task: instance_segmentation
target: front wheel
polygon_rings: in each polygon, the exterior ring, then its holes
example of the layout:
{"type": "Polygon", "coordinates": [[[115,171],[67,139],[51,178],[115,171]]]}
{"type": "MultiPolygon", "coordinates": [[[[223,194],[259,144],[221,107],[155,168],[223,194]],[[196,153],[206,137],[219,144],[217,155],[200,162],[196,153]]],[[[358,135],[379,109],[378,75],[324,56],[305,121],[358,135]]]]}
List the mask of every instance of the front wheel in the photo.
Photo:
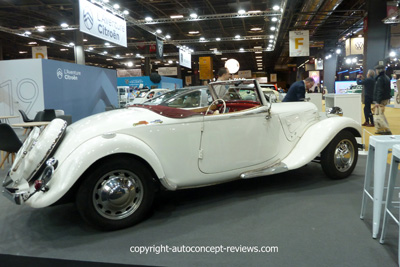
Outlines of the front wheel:
{"type": "Polygon", "coordinates": [[[134,225],[142,220],[150,209],[154,198],[154,185],[149,171],[139,162],[133,159],[120,159],[116,160],[111,160],[95,169],[89,175],[82,183],[77,193],[76,202],[78,210],[85,221],[89,224],[97,228],[104,230],[115,230],[125,228],[134,225]]]}
{"type": "Polygon", "coordinates": [[[357,163],[358,157],[358,149],[356,140],[353,134],[345,130],[338,133],[328,145],[321,153],[321,162],[322,168],[325,173],[329,178],[334,179],[343,179],[348,177],[353,171],[357,163]]]}

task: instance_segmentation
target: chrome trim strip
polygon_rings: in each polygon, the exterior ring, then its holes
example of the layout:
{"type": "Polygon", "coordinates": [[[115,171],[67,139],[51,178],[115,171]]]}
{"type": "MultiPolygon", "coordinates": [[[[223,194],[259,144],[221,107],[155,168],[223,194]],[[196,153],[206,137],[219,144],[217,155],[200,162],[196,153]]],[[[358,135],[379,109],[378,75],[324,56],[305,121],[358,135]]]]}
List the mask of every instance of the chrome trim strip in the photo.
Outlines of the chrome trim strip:
{"type": "Polygon", "coordinates": [[[270,167],[254,170],[242,173],[240,176],[241,179],[245,179],[263,176],[281,173],[284,172],[286,172],[288,169],[287,165],[283,163],[279,163],[270,167]]]}

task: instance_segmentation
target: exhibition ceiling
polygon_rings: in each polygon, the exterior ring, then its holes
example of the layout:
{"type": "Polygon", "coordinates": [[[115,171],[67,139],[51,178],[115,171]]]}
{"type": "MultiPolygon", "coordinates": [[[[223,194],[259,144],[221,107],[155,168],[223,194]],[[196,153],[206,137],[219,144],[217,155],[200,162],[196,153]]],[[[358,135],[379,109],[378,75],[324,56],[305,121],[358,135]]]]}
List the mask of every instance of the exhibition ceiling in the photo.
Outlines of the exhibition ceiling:
{"type": "Polygon", "coordinates": [[[237,59],[241,66],[241,70],[264,71],[287,68],[288,64],[296,64],[296,58],[289,57],[289,30],[309,30],[311,52],[311,56],[323,56],[324,47],[334,45],[344,36],[358,33],[362,28],[366,0],[261,0],[257,1],[219,0],[108,0],[92,0],[124,16],[127,23],[127,47],[118,46],[87,34],[83,34],[79,37],[78,0],[23,0],[19,1],[4,0],[0,2],[0,37],[3,59],[32,58],[32,46],[47,46],[48,59],[74,62],[74,49],[75,37],[84,39],[85,59],[87,65],[94,65],[109,68],[126,68],[128,63],[132,63],[131,68],[139,68],[144,62],[144,57],[149,57],[153,66],[177,66],[179,46],[186,46],[192,50],[192,61],[195,62],[198,56],[212,56],[215,70],[223,65],[225,60],[231,58],[237,59]],[[160,61],[155,56],[154,46],[156,37],[164,41],[164,60],[160,61]],[[67,23],[68,27],[62,27],[61,23],[67,23]]]}

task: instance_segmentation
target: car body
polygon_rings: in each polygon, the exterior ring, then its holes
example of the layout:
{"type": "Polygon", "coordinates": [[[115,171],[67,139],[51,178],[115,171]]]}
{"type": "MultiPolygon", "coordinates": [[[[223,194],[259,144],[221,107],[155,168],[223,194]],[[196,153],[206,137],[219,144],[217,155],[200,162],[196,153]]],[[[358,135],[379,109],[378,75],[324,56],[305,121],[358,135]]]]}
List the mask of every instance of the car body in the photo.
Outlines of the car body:
{"type": "Polygon", "coordinates": [[[156,189],[173,190],[211,185],[234,180],[265,176],[296,169],[316,160],[320,160],[324,172],[333,179],[340,179],[349,176],[357,163],[358,149],[355,138],[360,136],[361,126],[350,118],[335,116],[329,117],[320,115],[315,105],[307,102],[274,103],[267,101],[256,79],[210,83],[209,89],[213,100],[208,106],[189,110],[159,105],[142,105],[100,113],[83,119],[68,126],[61,120],[55,119],[43,130],[35,128],[24,143],[3,183],[4,194],[16,204],[25,204],[35,208],[41,208],[54,204],[64,196],[72,195],[84,220],[95,227],[108,230],[119,229],[133,225],[143,219],[151,207],[156,189]],[[227,100],[217,99],[214,87],[223,85],[228,88],[227,100]],[[245,100],[243,96],[249,96],[250,100],[245,100]]]}
{"type": "Polygon", "coordinates": [[[160,96],[161,95],[171,90],[167,89],[149,89],[151,90],[140,91],[137,96],[133,99],[132,99],[126,104],[129,105],[136,104],[140,104],[154,97],[160,96]]]}

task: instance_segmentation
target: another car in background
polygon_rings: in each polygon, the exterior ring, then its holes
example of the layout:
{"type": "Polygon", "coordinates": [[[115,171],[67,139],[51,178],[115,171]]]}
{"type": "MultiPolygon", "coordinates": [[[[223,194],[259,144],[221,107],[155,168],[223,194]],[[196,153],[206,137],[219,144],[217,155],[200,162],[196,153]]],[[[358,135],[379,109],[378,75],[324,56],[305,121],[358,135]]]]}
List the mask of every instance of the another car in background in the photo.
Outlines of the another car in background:
{"type": "Polygon", "coordinates": [[[212,102],[212,97],[208,88],[208,86],[196,86],[190,87],[177,89],[173,91],[170,91],[160,96],[154,98],[143,103],[143,105],[158,105],[184,109],[192,109],[206,107],[212,102]]]}
{"type": "Polygon", "coordinates": [[[276,84],[260,84],[260,86],[265,96],[268,100],[270,99],[272,103],[281,102],[280,98],[279,97],[279,93],[276,84]]]}
{"type": "Polygon", "coordinates": [[[142,91],[132,100],[126,105],[130,105],[135,104],[140,104],[148,100],[161,95],[171,90],[167,89],[149,89],[151,90],[142,91]]]}

